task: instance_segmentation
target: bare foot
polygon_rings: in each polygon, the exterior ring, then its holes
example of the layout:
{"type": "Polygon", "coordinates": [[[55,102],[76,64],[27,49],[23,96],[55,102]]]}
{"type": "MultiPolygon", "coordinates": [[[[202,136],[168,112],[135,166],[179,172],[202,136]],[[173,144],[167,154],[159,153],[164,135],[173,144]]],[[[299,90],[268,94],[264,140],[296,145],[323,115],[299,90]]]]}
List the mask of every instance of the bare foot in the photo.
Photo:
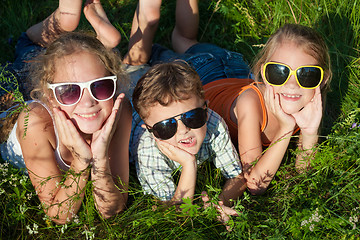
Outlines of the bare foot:
{"type": "Polygon", "coordinates": [[[106,47],[113,48],[119,44],[121,39],[121,35],[119,31],[112,25],[108,19],[106,14],[99,0],[87,0],[84,7],[84,13],[86,18],[90,23],[94,29],[97,35],[97,37],[106,47]]]}
{"type": "Polygon", "coordinates": [[[64,31],[72,31],[76,29],[79,23],[80,17],[81,16],[82,0],[59,0],[59,6],[56,18],[58,19],[60,28],[64,31]]]}

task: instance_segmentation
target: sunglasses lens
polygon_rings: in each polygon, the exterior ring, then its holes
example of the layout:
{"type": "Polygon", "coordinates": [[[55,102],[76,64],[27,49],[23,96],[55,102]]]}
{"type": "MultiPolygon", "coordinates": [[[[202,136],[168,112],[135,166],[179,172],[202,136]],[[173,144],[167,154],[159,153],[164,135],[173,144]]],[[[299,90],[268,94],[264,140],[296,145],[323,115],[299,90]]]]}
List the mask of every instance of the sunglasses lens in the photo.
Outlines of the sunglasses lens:
{"type": "Polygon", "coordinates": [[[317,86],[320,82],[322,77],[322,74],[320,69],[315,67],[302,67],[298,69],[296,73],[300,84],[301,84],[302,87],[309,88],[313,88],[317,86]]]}
{"type": "Polygon", "coordinates": [[[55,93],[57,100],[61,103],[65,105],[70,105],[76,103],[79,99],[81,94],[81,90],[80,86],[71,84],[63,84],[65,85],[57,86],[55,89],[55,93]]]}
{"type": "Polygon", "coordinates": [[[102,80],[96,81],[91,84],[90,87],[92,93],[94,97],[98,100],[106,100],[112,97],[115,91],[115,84],[113,80],[111,79],[104,79],[102,80]]]}
{"type": "Polygon", "coordinates": [[[190,111],[183,113],[181,119],[184,124],[188,127],[192,129],[196,129],[201,127],[206,123],[207,117],[207,110],[202,108],[197,108],[190,111]]]}
{"type": "Polygon", "coordinates": [[[287,79],[289,75],[290,71],[291,70],[287,67],[279,64],[275,64],[269,63],[271,64],[266,65],[265,71],[265,75],[266,79],[270,84],[277,85],[282,85],[287,79]]]}
{"type": "Polygon", "coordinates": [[[169,139],[173,137],[177,131],[177,121],[173,118],[171,118],[157,123],[152,127],[152,131],[155,137],[159,139],[165,140],[169,139]]]}

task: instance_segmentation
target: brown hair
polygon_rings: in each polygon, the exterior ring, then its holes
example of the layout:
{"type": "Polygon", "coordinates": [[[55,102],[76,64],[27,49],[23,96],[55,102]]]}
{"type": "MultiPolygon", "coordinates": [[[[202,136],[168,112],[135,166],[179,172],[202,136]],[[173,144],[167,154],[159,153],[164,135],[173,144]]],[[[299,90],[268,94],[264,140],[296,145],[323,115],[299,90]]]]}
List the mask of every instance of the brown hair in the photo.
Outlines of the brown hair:
{"type": "Polygon", "coordinates": [[[142,119],[146,119],[149,115],[148,109],[158,103],[163,106],[166,106],[175,101],[180,101],[189,99],[193,95],[194,95],[204,100],[204,93],[200,77],[194,69],[184,61],[179,60],[169,63],[161,63],[153,66],[148,71],[138,82],[133,93],[133,104],[135,109],[139,114],[142,119]]]}
{"type": "MultiPolygon", "coordinates": [[[[35,58],[30,63],[30,69],[28,78],[34,87],[30,94],[31,98],[39,100],[45,104],[49,104],[48,98],[52,96],[52,92],[47,88],[47,84],[52,82],[58,60],[63,58],[63,57],[82,52],[88,52],[97,56],[109,73],[117,76],[117,93],[125,91],[128,86],[128,78],[123,69],[122,68],[120,55],[112,49],[106,48],[92,33],[78,32],[67,32],[61,34],[57,39],[48,46],[46,50],[35,58]]],[[[4,119],[4,122],[0,122],[0,127],[1,141],[6,141],[7,137],[18,117],[19,113],[16,113],[4,119]]]]}
{"type": "Polygon", "coordinates": [[[258,54],[255,58],[253,64],[252,71],[255,77],[255,80],[262,82],[261,73],[261,69],[262,65],[269,61],[270,58],[281,44],[287,41],[294,42],[297,46],[302,48],[305,52],[313,57],[317,60],[319,66],[323,67],[324,73],[324,80],[321,85],[321,91],[324,98],[325,93],[329,90],[329,86],[332,75],[331,69],[330,58],[327,46],[325,42],[319,33],[313,29],[309,27],[297,24],[287,24],[280,28],[269,38],[264,47],[258,54]]]}
{"type": "Polygon", "coordinates": [[[47,48],[45,53],[38,56],[32,62],[30,70],[30,79],[32,80],[35,87],[31,93],[31,98],[40,100],[45,103],[47,103],[49,95],[47,94],[50,92],[47,88],[47,83],[53,82],[53,77],[55,73],[57,61],[63,57],[82,52],[88,52],[97,56],[109,73],[117,76],[117,89],[123,91],[128,87],[128,78],[121,66],[121,58],[114,50],[107,48],[96,38],[92,34],[83,32],[67,32],[62,34],[53,42],[47,48]]]}

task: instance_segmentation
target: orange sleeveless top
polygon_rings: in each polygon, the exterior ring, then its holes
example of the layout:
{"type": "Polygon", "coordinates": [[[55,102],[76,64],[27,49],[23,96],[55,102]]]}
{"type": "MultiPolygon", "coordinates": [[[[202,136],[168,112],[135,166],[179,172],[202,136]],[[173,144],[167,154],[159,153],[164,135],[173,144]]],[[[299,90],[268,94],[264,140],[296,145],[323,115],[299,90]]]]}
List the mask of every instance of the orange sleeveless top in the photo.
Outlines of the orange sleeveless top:
{"type": "MultiPolygon", "coordinates": [[[[252,89],[258,94],[261,105],[263,116],[263,120],[261,126],[261,131],[264,131],[267,123],[267,118],[266,109],[263,96],[259,89],[254,85],[254,80],[250,79],[226,78],[228,79],[222,79],[211,82],[203,86],[205,93],[205,99],[209,101],[209,108],[213,110],[219,114],[225,121],[228,126],[231,138],[233,143],[237,143],[238,131],[237,124],[232,121],[230,117],[230,110],[231,106],[236,98],[243,92],[248,89],[252,89]]],[[[268,144],[263,143],[264,146],[268,144]]]]}

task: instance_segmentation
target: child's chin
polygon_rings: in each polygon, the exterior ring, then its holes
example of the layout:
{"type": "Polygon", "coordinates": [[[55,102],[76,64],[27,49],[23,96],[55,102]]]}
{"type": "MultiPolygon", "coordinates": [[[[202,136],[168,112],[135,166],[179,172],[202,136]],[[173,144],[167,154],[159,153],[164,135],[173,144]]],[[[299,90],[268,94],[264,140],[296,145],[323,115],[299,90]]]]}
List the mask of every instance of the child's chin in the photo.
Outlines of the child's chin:
{"type": "Polygon", "coordinates": [[[286,114],[291,115],[299,112],[301,109],[295,108],[297,109],[292,108],[290,109],[283,109],[283,110],[286,114]]]}
{"type": "Polygon", "coordinates": [[[181,149],[182,149],[187,152],[193,155],[197,154],[200,148],[197,146],[192,147],[188,148],[182,146],[181,149]]]}
{"type": "Polygon", "coordinates": [[[87,134],[92,134],[99,130],[100,129],[90,128],[81,128],[79,129],[82,133],[87,134]]]}

